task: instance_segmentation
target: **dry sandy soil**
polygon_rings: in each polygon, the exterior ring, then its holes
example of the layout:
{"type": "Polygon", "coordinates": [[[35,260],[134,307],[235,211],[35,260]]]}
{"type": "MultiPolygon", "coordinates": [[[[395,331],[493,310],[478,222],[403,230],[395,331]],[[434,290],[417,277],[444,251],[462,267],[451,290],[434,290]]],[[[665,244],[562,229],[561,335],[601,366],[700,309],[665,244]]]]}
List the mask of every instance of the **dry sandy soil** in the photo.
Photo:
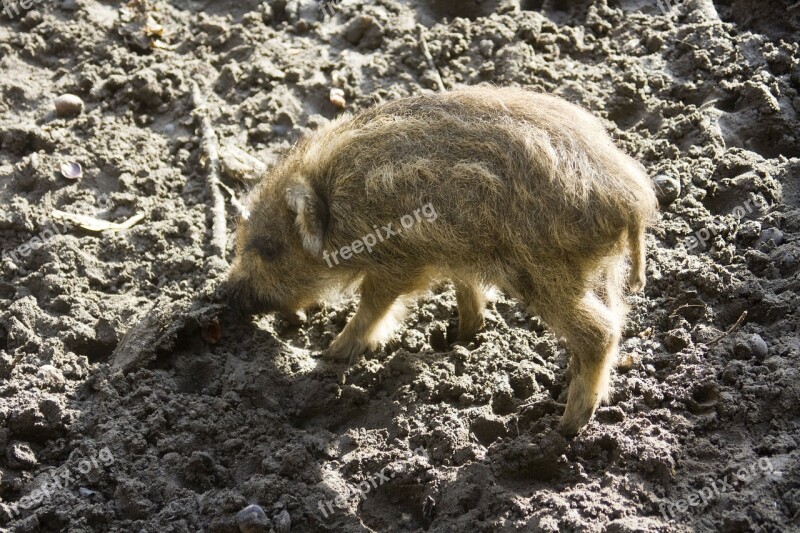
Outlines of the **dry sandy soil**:
{"type": "MultiPolygon", "coordinates": [[[[783,0],[685,0],[664,15],[654,0],[427,0],[343,0],[326,16],[314,1],[282,0],[265,2],[41,0],[18,14],[0,14],[0,470],[0,525],[3,531],[617,531],[800,531],[800,334],[798,310],[800,287],[800,4],[783,0]],[[209,303],[225,267],[211,249],[211,207],[190,88],[196,80],[209,101],[206,111],[223,146],[236,146],[271,166],[299,137],[343,112],[329,101],[330,87],[342,88],[350,111],[397,97],[436,90],[436,77],[421,51],[419,25],[446,87],[484,82],[534,87],[561,95],[599,114],[616,140],[662,184],[662,218],[648,236],[648,288],[632,304],[611,400],[577,438],[566,441],[555,433],[568,383],[566,351],[538,320],[526,316],[523,306],[499,294],[487,313],[487,329],[469,346],[447,345],[447,330],[456,322],[454,290],[443,285],[420,300],[387,346],[348,369],[317,358],[355,309],[353,299],[313,310],[299,327],[266,315],[246,324],[220,314],[218,330],[209,322],[218,309],[209,303]],[[144,218],[127,231],[95,231],[58,217],[59,211],[120,223],[140,213],[144,218]],[[55,115],[54,99],[65,92],[80,96],[86,106],[78,116],[55,115]],[[65,179],[58,169],[71,160],[84,166],[81,179],[65,179]]],[[[223,182],[241,196],[246,186],[225,176],[223,182]]],[[[236,216],[228,205],[229,233],[236,216]]]]}

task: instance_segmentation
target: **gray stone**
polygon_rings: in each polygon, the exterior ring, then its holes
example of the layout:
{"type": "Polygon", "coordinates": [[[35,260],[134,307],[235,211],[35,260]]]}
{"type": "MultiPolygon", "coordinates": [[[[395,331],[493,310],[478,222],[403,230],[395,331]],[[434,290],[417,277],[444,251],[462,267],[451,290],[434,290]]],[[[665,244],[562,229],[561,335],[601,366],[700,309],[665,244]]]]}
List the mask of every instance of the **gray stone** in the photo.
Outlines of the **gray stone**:
{"type": "Polygon", "coordinates": [[[769,352],[768,346],[764,340],[761,336],[757,334],[753,334],[750,338],[751,353],[760,361],[762,361],[766,359],[769,352]]]}
{"type": "Polygon", "coordinates": [[[659,202],[663,207],[671,204],[680,196],[681,190],[681,186],[679,180],[670,176],[663,174],[657,176],[653,179],[656,195],[659,202]]]}
{"type": "Polygon", "coordinates": [[[240,533],[268,533],[271,529],[271,523],[262,508],[257,505],[249,505],[237,513],[236,520],[240,533]]]}
{"type": "Polygon", "coordinates": [[[756,334],[741,337],[734,345],[733,350],[733,355],[735,359],[746,360],[754,357],[760,361],[763,361],[767,356],[769,351],[766,343],[760,335],[756,334]]]}

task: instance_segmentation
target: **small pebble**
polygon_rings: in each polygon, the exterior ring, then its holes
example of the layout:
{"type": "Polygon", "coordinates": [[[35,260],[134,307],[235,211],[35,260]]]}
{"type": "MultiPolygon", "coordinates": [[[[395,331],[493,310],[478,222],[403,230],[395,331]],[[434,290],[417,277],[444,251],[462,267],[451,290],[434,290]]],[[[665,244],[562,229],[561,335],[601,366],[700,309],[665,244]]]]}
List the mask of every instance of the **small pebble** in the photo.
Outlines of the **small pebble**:
{"type": "Polygon", "coordinates": [[[262,508],[257,505],[249,505],[237,513],[236,518],[237,524],[241,533],[268,533],[271,529],[271,523],[262,508]]]}
{"type": "Polygon", "coordinates": [[[488,39],[484,39],[479,42],[479,51],[483,57],[488,58],[492,55],[494,48],[494,42],[488,39]]]}
{"type": "Polygon", "coordinates": [[[80,115],[83,110],[84,104],[81,98],[73,94],[65,94],[56,98],[54,102],[55,111],[57,116],[63,118],[76,116],[80,115]]]}
{"type": "Polygon", "coordinates": [[[736,342],[733,349],[734,358],[744,360],[754,357],[761,361],[763,361],[767,356],[769,351],[766,343],[760,335],[756,334],[752,334],[741,339],[736,342]]]}
{"type": "Polygon", "coordinates": [[[761,336],[757,334],[753,334],[750,339],[750,343],[752,354],[760,361],[766,360],[769,350],[767,344],[761,336]]]}
{"type": "Polygon", "coordinates": [[[680,182],[677,179],[667,175],[662,174],[657,176],[653,179],[656,190],[655,190],[658,201],[663,207],[671,204],[680,196],[681,190],[680,182]]]}

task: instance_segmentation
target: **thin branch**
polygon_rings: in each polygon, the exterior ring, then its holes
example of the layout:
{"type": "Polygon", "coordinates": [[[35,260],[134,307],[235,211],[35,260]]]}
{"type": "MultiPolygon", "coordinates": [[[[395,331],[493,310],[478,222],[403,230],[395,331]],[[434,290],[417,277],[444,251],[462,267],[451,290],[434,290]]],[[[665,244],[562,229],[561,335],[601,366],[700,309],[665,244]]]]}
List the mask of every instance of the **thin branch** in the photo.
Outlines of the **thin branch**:
{"type": "Polygon", "coordinates": [[[424,34],[425,30],[422,25],[418,25],[419,36],[422,52],[428,63],[429,67],[434,74],[436,82],[440,92],[445,93],[446,89],[438,69],[431,54],[424,34]]]}
{"type": "Polygon", "coordinates": [[[732,334],[742,323],[747,316],[748,312],[745,310],[733,325],[724,333],[707,343],[707,347],[711,347],[715,345],[725,338],[732,334]]]}
{"type": "Polygon", "coordinates": [[[199,123],[201,139],[201,152],[205,160],[207,171],[206,183],[212,202],[212,229],[211,248],[213,253],[225,260],[227,237],[225,202],[221,189],[219,150],[218,140],[208,115],[206,100],[202,94],[197,83],[192,80],[192,100],[195,111],[195,116],[199,123]]]}

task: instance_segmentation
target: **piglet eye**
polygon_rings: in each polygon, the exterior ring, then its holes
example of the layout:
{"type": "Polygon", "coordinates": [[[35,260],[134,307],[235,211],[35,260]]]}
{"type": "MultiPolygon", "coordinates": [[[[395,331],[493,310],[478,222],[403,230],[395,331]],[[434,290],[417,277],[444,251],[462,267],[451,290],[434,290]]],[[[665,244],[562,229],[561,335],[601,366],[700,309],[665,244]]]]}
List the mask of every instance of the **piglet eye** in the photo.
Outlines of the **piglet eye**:
{"type": "Polygon", "coordinates": [[[248,247],[251,250],[255,252],[265,261],[273,261],[279,257],[283,252],[283,248],[280,243],[269,239],[259,239],[251,242],[248,247]]]}

